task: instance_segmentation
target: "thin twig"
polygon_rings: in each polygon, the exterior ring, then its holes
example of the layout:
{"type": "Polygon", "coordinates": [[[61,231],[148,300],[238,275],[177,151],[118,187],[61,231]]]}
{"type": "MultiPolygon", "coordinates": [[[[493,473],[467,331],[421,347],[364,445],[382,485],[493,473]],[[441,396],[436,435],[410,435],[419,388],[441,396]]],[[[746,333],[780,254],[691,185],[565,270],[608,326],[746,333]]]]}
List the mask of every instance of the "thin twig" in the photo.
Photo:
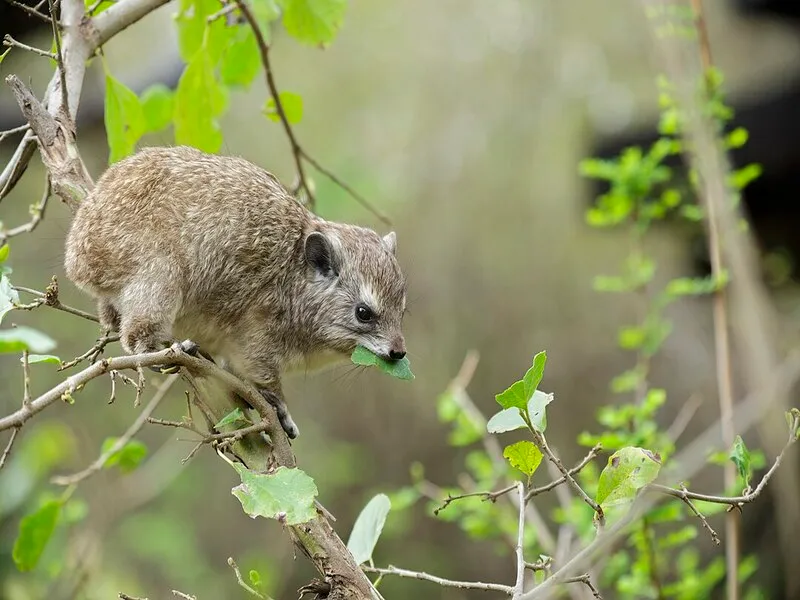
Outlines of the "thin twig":
{"type": "Polygon", "coordinates": [[[331,171],[322,165],[302,148],[300,150],[303,157],[316,169],[345,191],[359,204],[387,226],[391,226],[391,220],[381,211],[373,205],[354,189],[331,171]]]}
{"type": "Polygon", "coordinates": [[[524,558],[524,529],[526,520],[525,501],[525,491],[523,482],[517,482],[516,487],[518,491],[519,503],[518,535],[516,549],[516,577],[513,595],[514,599],[520,596],[524,593],[524,585],[526,564],[524,558]]]}
{"type": "Polygon", "coordinates": [[[302,150],[291,127],[282,104],[276,83],[275,83],[269,55],[269,46],[266,41],[255,17],[244,0],[234,0],[239,9],[253,31],[258,46],[268,88],[273,98],[278,116],[289,140],[295,164],[301,185],[308,197],[310,210],[314,211],[315,198],[310,185],[307,180],[302,159],[302,150]]]}
{"type": "Polygon", "coordinates": [[[238,566],[232,557],[229,557],[227,561],[229,566],[233,569],[235,575],[238,583],[241,587],[251,594],[259,598],[263,599],[267,598],[265,596],[247,584],[243,579],[240,570],[238,566]]]}
{"type": "MultiPolygon", "coordinates": [[[[568,475],[571,477],[577,474],[590,462],[599,454],[602,449],[601,444],[596,444],[584,458],[574,467],[568,471],[568,475]]],[[[529,490],[525,498],[526,502],[532,498],[540,494],[551,490],[567,481],[567,476],[565,475],[559,479],[555,480],[548,484],[535,488],[529,490]]]]}
{"type": "Polygon", "coordinates": [[[184,593],[178,590],[172,590],[172,594],[177,597],[182,598],[185,600],[197,600],[197,597],[195,596],[184,593]]]}
{"type": "Polygon", "coordinates": [[[9,129],[8,130],[0,131],[0,142],[2,142],[5,138],[18,133],[23,133],[30,129],[30,124],[26,123],[20,126],[9,129]]]}
{"type": "Polygon", "coordinates": [[[32,16],[49,23],[51,20],[48,16],[42,13],[35,9],[15,0],[6,0],[7,3],[14,7],[24,11],[32,16]]]}
{"type": "Polygon", "coordinates": [[[90,465],[85,469],[72,475],[52,477],[51,482],[57,485],[71,485],[79,483],[101,470],[111,456],[123,448],[141,429],[166,395],[171,387],[179,377],[177,373],[166,378],[156,390],[150,402],[146,405],[137,418],[125,432],[122,436],[118,438],[112,446],[90,465]]]}
{"type": "Polygon", "coordinates": [[[5,34],[3,41],[3,45],[9,47],[16,47],[35,54],[55,60],[56,58],[55,54],[38,48],[27,45],[16,40],[10,34],[5,34]]]}
{"type": "Polygon", "coordinates": [[[32,232],[43,218],[47,202],[51,194],[51,186],[49,174],[46,178],[45,189],[41,198],[37,204],[30,206],[31,220],[25,223],[4,232],[0,232],[0,243],[11,237],[18,235],[32,232]]]}
{"type": "MultiPolygon", "coordinates": [[[[710,525],[705,517],[688,497],[681,498],[684,502],[701,522],[702,526],[708,531],[715,545],[720,545],[720,540],[717,533],[710,525]]],[[[685,486],[681,485],[681,490],[685,492],[686,490],[685,486]]]]}
{"type": "Polygon", "coordinates": [[[549,446],[543,434],[534,428],[529,426],[531,432],[535,443],[540,450],[558,469],[562,474],[566,480],[575,490],[584,502],[588,505],[595,511],[598,525],[602,528],[605,524],[605,516],[602,507],[590,497],[588,495],[552,451],[549,446]]]}
{"type": "Polygon", "coordinates": [[[55,56],[57,63],[57,68],[60,80],[62,101],[61,109],[63,118],[69,119],[69,114],[68,93],[66,81],[66,72],[63,59],[61,35],[57,24],[54,4],[53,0],[47,0],[48,4],[56,50],[55,56]]]}
{"type": "Polygon", "coordinates": [[[362,570],[368,573],[374,573],[384,575],[394,575],[402,577],[428,581],[444,587],[449,587],[463,589],[470,589],[488,591],[495,591],[502,592],[510,596],[514,593],[514,588],[503,584],[449,580],[422,572],[412,571],[395,567],[391,565],[387,568],[380,568],[363,565],[362,570]]]}
{"type": "Polygon", "coordinates": [[[7,460],[9,456],[19,431],[21,427],[15,427],[12,431],[11,436],[3,452],[0,456],[0,470],[4,467],[7,460]]]}
{"type": "MultiPolygon", "coordinates": [[[[62,363],[57,370],[62,371],[70,368],[85,360],[94,363],[96,359],[103,351],[108,344],[114,342],[119,341],[120,336],[116,334],[114,335],[107,335],[100,337],[91,348],[82,354],[67,362],[62,363]]],[[[135,384],[130,378],[120,372],[119,375],[126,384],[135,384]]]]}
{"type": "Polygon", "coordinates": [[[564,584],[573,583],[582,583],[588,587],[592,594],[595,599],[602,600],[602,596],[592,583],[589,574],[584,574],[584,575],[568,578],[563,581],[564,584]]]}
{"type": "Polygon", "coordinates": [[[148,600],[148,598],[142,598],[130,596],[122,592],[121,591],[118,595],[119,600],[148,600]]]}
{"type": "Polygon", "coordinates": [[[12,286],[16,291],[26,293],[37,297],[41,301],[30,305],[25,305],[24,309],[28,310],[43,305],[72,314],[93,322],[99,323],[98,317],[90,313],[61,303],[56,294],[54,295],[49,291],[44,293],[33,289],[19,286],[12,286]]]}

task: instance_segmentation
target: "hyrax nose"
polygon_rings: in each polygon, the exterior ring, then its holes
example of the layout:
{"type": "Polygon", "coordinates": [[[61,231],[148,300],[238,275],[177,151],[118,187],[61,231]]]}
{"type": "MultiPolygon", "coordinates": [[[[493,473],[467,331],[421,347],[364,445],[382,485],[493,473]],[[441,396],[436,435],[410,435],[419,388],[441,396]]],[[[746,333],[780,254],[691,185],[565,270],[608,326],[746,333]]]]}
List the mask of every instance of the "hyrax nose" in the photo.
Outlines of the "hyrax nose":
{"type": "Polygon", "coordinates": [[[405,357],[406,351],[405,344],[403,338],[398,338],[394,340],[389,351],[389,358],[393,360],[399,360],[405,357]]]}

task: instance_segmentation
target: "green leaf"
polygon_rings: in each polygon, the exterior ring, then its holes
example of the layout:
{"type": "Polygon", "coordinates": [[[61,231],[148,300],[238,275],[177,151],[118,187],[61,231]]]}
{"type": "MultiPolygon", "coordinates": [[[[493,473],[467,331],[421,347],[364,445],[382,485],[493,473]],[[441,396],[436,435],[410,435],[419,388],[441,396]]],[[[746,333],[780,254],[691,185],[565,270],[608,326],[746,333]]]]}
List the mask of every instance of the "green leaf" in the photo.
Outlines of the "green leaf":
{"type": "Polygon", "coordinates": [[[280,0],[280,5],[284,8],[283,23],[288,33],[300,41],[312,45],[320,45],[324,46],[332,42],[342,24],[346,7],[346,0],[280,0]]]}
{"type": "Polygon", "coordinates": [[[6,51],[0,54],[0,63],[1,65],[4,59],[9,53],[11,50],[10,46],[6,51]]]}
{"type": "Polygon", "coordinates": [[[547,358],[545,350],[536,354],[534,357],[531,368],[527,371],[523,379],[524,383],[526,399],[530,399],[533,394],[537,389],[543,377],[547,358]]]}
{"type": "Polygon", "coordinates": [[[730,460],[734,463],[740,476],[744,481],[745,486],[749,487],[752,471],[751,457],[749,451],[741,437],[737,435],[729,455],[730,460]]]}
{"type": "Polygon", "coordinates": [[[105,82],[105,123],[109,152],[108,164],[112,164],[132,153],[137,143],[146,130],[146,121],[139,98],[136,94],[106,71],[105,82]]]}
{"type": "Polygon", "coordinates": [[[747,142],[749,136],[747,130],[742,127],[738,127],[732,131],[728,134],[726,139],[727,145],[729,149],[738,148],[744,146],[747,142]]]}
{"type": "Polygon", "coordinates": [[[521,471],[529,477],[531,477],[539,466],[542,460],[543,456],[538,447],[532,442],[527,440],[523,440],[505,447],[503,455],[513,467],[521,471]]]}
{"type": "Polygon", "coordinates": [[[2,322],[3,318],[7,313],[15,308],[15,305],[19,304],[19,296],[16,290],[14,290],[7,276],[4,274],[0,276],[0,323],[2,322]]]}
{"type": "Polygon", "coordinates": [[[280,519],[290,526],[307,522],[316,517],[315,498],[318,493],[314,480],[301,470],[297,468],[278,467],[274,472],[267,474],[256,473],[239,463],[233,463],[234,469],[239,473],[242,483],[232,489],[232,494],[241,502],[244,512],[253,517],[261,516],[267,518],[280,519]]]}
{"type": "Polygon", "coordinates": [[[600,474],[596,496],[596,501],[604,508],[615,506],[627,503],[634,499],[638,490],[655,480],[658,475],[661,465],[660,457],[645,449],[637,447],[626,447],[619,450],[609,457],[607,465],[600,474]]]}
{"type": "MultiPolygon", "coordinates": [[[[148,451],[145,444],[137,440],[130,440],[121,448],[115,452],[108,458],[104,464],[105,469],[117,466],[122,473],[128,473],[136,469],[146,456],[148,451]]],[[[101,450],[101,454],[107,453],[116,442],[118,438],[110,437],[104,440],[101,450]]]]}
{"type": "MultiPolygon", "coordinates": [[[[213,67],[216,65],[235,33],[234,28],[227,25],[225,18],[219,18],[211,23],[207,22],[207,17],[217,12],[221,6],[217,0],[180,0],[178,13],[174,18],[177,24],[180,55],[187,63],[191,61],[201,47],[206,47],[213,67]]],[[[252,4],[259,5],[265,0],[260,0],[252,4]]]]}
{"type": "Polygon", "coordinates": [[[237,27],[230,44],[222,55],[220,67],[220,76],[223,83],[229,86],[239,86],[248,88],[261,69],[261,60],[258,45],[253,31],[249,25],[242,25],[237,27]]]}
{"type": "Polygon", "coordinates": [[[521,417],[519,409],[512,407],[501,411],[492,416],[487,423],[487,432],[495,434],[502,433],[518,429],[527,427],[526,423],[521,417]]]}
{"type": "Polygon", "coordinates": [[[396,361],[388,361],[375,354],[364,346],[358,345],[351,355],[351,360],[355,365],[370,366],[376,366],[382,371],[402,380],[413,380],[415,377],[410,368],[410,360],[406,357],[396,361]]]}
{"type": "Polygon", "coordinates": [[[528,413],[533,427],[536,431],[543,432],[547,429],[546,407],[554,400],[553,394],[545,393],[537,389],[528,403],[528,413]]]}
{"type": "Polygon", "coordinates": [[[353,555],[357,564],[361,564],[371,559],[373,551],[383,529],[388,514],[391,508],[391,502],[386,494],[377,494],[368,502],[357,517],[347,543],[347,547],[353,555]]]}
{"type": "Polygon", "coordinates": [[[55,341],[45,334],[31,328],[24,326],[20,326],[12,329],[0,330],[0,353],[19,352],[26,350],[38,353],[44,353],[53,349],[56,345],[55,341]]]}
{"type": "Polygon", "coordinates": [[[0,263],[2,263],[6,261],[9,255],[10,251],[10,246],[6,243],[4,243],[0,248],[0,263]]]}
{"type": "MultiPolygon", "coordinates": [[[[297,124],[302,120],[303,112],[303,101],[301,95],[291,92],[280,92],[279,97],[282,108],[287,119],[290,124],[297,124]]],[[[274,98],[269,98],[265,104],[264,113],[271,120],[278,123],[280,120],[274,98]]]]}
{"type": "Polygon", "coordinates": [[[262,583],[261,577],[258,571],[254,570],[250,570],[248,575],[250,582],[253,587],[257,588],[261,587],[262,583]]]}
{"type": "MultiPolygon", "coordinates": [[[[51,363],[61,365],[61,359],[57,356],[52,355],[34,354],[29,354],[28,359],[28,364],[43,363],[51,363]]],[[[20,356],[20,362],[23,362],[23,358],[20,356]]]]}
{"type": "Polygon", "coordinates": [[[151,132],[156,132],[165,129],[172,121],[174,110],[174,92],[163,84],[154,84],[147,88],[143,93],[140,100],[146,125],[146,131],[151,132]]]}
{"type": "Polygon", "coordinates": [[[35,568],[56,527],[61,511],[62,504],[60,500],[50,500],[35,511],[22,518],[19,528],[19,532],[14,544],[12,555],[14,561],[19,571],[30,571],[35,568]]]}
{"type": "Polygon", "coordinates": [[[496,402],[504,408],[517,408],[524,411],[527,407],[528,397],[525,392],[525,382],[521,380],[513,384],[503,392],[495,396],[496,402]]]}
{"type": "Polygon", "coordinates": [[[223,137],[216,117],[223,112],[226,100],[225,95],[214,75],[213,63],[204,45],[197,52],[187,66],[179,80],[175,97],[174,117],[175,129],[175,139],[177,144],[192,146],[209,153],[215,153],[222,147],[223,137]]]}
{"type": "Polygon", "coordinates": [[[623,327],[620,331],[618,337],[618,344],[622,349],[633,350],[639,348],[644,343],[646,336],[646,332],[640,327],[623,327]]]}
{"type": "Polygon", "coordinates": [[[223,427],[234,425],[236,430],[244,426],[252,424],[251,420],[247,418],[241,409],[237,407],[232,411],[225,415],[214,427],[218,430],[223,427]]]}

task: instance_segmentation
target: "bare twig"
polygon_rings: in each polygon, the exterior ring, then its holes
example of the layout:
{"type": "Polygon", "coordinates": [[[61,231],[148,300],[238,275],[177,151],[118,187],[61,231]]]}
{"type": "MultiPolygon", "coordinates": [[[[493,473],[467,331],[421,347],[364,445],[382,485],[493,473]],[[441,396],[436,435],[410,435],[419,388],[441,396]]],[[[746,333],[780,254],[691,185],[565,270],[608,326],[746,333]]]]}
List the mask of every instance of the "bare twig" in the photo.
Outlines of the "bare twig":
{"type": "MultiPolygon", "coordinates": [[[[590,451],[577,465],[568,471],[568,476],[572,477],[577,474],[590,462],[599,454],[602,449],[601,445],[597,443],[590,451]]],[[[560,479],[555,480],[548,484],[536,488],[530,489],[527,493],[525,498],[526,502],[532,498],[542,493],[544,493],[566,482],[567,480],[567,475],[563,475],[560,479]]]]}
{"type": "MultiPolygon", "coordinates": [[[[98,317],[90,313],[64,304],[58,299],[57,287],[56,285],[54,294],[50,286],[46,292],[41,292],[29,288],[18,286],[12,286],[16,291],[26,293],[37,297],[39,301],[23,307],[26,311],[43,305],[72,314],[93,322],[99,323],[98,317]]],[[[56,281],[54,276],[53,282],[56,281]]]]}
{"type": "Polygon", "coordinates": [[[178,590],[172,590],[172,594],[177,597],[182,598],[185,600],[197,600],[197,597],[195,596],[184,593],[178,590]]]}
{"type": "Polygon", "coordinates": [[[244,0],[234,0],[239,9],[251,28],[256,39],[265,75],[267,85],[273,98],[278,116],[289,140],[301,186],[307,194],[310,208],[314,210],[315,200],[313,191],[306,176],[302,158],[302,151],[286,115],[274,78],[269,55],[269,46],[266,41],[255,17],[244,0]]]}
{"type": "MultiPolygon", "coordinates": [[[[720,545],[720,540],[715,530],[711,527],[706,518],[697,508],[691,500],[687,497],[681,498],[684,502],[701,522],[702,526],[708,531],[713,541],[716,545],[720,545]]],[[[681,485],[681,490],[685,492],[687,491],[685,486],[681,485]]]]}
{"type": "Polygon", "coordinates": [[[148,598],[144,598],[134,597],[129,595],[122,592],[121,591],[118,595],[119,600],[148,600],[148,598]]]}
{"type": "Polygon", "coordinates": [[[575,490],[584,502],[592,508],[595,512],[598,525],[602,528],[605,523],[605,516],[602,507],[590,497],[588,495],[552,451],[547,443],[546,439],[543,434],[532,427],[529,427],[535,443],[543,454],[553,463],[562,474],[566,480],[575,490]]]}
{"type": "Polygon", "coordinates": [[[525,501],[525,491],[523,482],[517,482],[516,487],[518,491],[519,503],[518,537],[515,551],[516,555],[516,579],[513,593],[513,597],[517,598],[524,593],[524,585],[526,565],[524,557],[524,529],[526,520],[525,501]]]}
{"type": "MultiPolygon", "coordinates": [[[[108,344],[114,342],[119,341],[120,336],[116,334],[114,335],[106,335],[101,337],[97,341],[89,350],[69,361],[61,364],[57,370],[62,371],[72,367],[85,360],[94,363],[97,358],[103,351],[108,344]]],[[[136,385],[130,378],[119,372],[119,376],[123,379],[124,383],[129,384],[136,385]]]]}
{"type": "Polygon", "coordinates": [[[140,414],[123,435],[118,438],[112,446],[90,465],[85,469],[77,473],[66,476],[57,476],[52,478],[51,482],[57,485],[71,485],[79,483],[102,469],[110,457],[123,448],[141,429],[149,417],[155,410],[166,395],[171,387],[179,377],[176,373],[167,377],[156,390],[151,400],[144,408],[140,414]]]}
{"type": "Polygon", "coordinates": [[[15,0],[5,0],[8,4],[25,12],[32,16],[49,23],[52,20],[46,15],[33,8],[15,0]]]}
{"type": "Polygon", "coordinates": [[[10,438],[3,452],[0,456],[0,470],[4,467],[7,460],[11,452],[14,443],[18,434],[20,427],[15,427],[12,431],[10,438]]]}
{"type": "Polygon", "coordinates": [[[36,54],[51,59],[56,59],[56,56],[51,52],[27,45],[16,40],[10,34],[5,34],[3,40],[3,45],[9,47],[16,47],[22,50],[36,54]]]}
{"type": "Polygon", "coordinates": [[[25,223],[4,232],[0,231],[0,244],[7,239],[18,235],[32,232],[43,218],[47,202],[51,194],[50,176],[46,176],[45,189],[41,198],[37,204],[30,206],[31,220],[25,223]]]}
{"type": "Polygon", "coordinates": [[[602,600],[602,596],[596,588],[592,583],[589,574],[584,574],[584,575],[568,578],[563,581],[564,584],[575,583],[582,583],[589,588],[594,598],[602,600]]]}
{"type": "Polygon", "coordinates": [[[238,566],[232,557],[229,557],[227,561],[229,566],[233,569],[235,575],[238,583],[241,587],[251,594],[259,598],[263,599],[267,598],[265,596],[247,584],[243,579],[240,570],[238,566]]]}
{"type": "Polygon", "coordinates": [[[30,128],[30,124],[26,123],[20,126],[9,129],[8,130],[0,131],[0,142],[2,142],[5,138],[18,133],[26,133],[30,128]]]}
{"type": "Polygon", "coordinates": [[[502,592],[510,596],[514,593],[514,588],[510,586],[494,583],[472,582],[450,580],[439,577],[423,572],[412,571],[395,567],[391,565],[387,568],[379,568],[366,566],[362,566],[363,570],[368,573],[374,573],[384,575],[394,575],[402,577],[428,581],[444,587],[449,587],[463,589],[470,589],[488,591],[495,591],[502,592]]]}
{"type": "Polygon", "coordinates": [[[47,0],[51,19],[52,28],[56,50],[55,56],[57,63],[57,71],[60,81],[62,96],[62,103],[60,108],[63,118],[69,119],[68,91],[66,80],[66,72],[63,59],[61,34],[57,25],[54,4],[53,0],[47,0]]]}

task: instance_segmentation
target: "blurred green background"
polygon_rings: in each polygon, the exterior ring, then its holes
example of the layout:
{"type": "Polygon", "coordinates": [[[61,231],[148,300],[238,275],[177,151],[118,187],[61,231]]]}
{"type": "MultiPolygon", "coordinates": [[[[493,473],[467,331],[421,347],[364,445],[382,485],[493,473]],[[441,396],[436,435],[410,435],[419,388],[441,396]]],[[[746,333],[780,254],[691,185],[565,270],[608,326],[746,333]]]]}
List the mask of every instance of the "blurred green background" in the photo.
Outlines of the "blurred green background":
{"type": "MultiPolygon", "coordinates": [[[[615,272],[628,251],[628,239],[619,233],[590,230],[582,217],[591,192],[576,167],[598,141],[653,122],[657,110],[656,65],[640,3],[625,1],[411,0],[401,3],[353,1],[338,38],[327,51],[304,47],[277,30],[272,57],[279,88],[302,94],[306,111],[295,132],[308,151],[389,215],[397,232],[399,258],[409,277],[409,312],[404,330],[416,379],[411,383],[348,367],[285,382],[286,397],[302,432],[294,446],[300,466],[316,479],[322,503],[337,517],[336,529],[345,539],[360,508],[374,493],[389,492],[409,482],[409,465],[422,462],[431,481],[456,483],[464,451],[447,446],[446,427],[437,420],[436,401],[471,348],[481,355],[469,392],[486,415],[494,411],[494,395],[522,376],[535,352],[548,350],[548,369],[542,387],[557,397],[550,409],[548,436],[566,463],[583,455],[574,438],[593,424],[596,407],[613,400],[607,382],[632,360],[616,347],[616,329],[631,316],[632,304],[592,291],[592,276],[615,272]]],[[[88,502],[88,515],[71,531],[69,571],[83,565],[91,575],[84,598],[114,598],[117,592],[166,599],[173,587],[201,598],[246,598],[225,561],[232,555],[243,569],[258,568],[275,599],[296,597],[296,589],[315,575],[275,522],[249,519],[229,491],[239,480],[207,447],[183,467],[180,463],[193,445],[174,431],[148,425],[139,436],[151,449],[145,464],[130,475],[104,471],[81,485],[75,496],[88,502]]],[[[75,406],[55,405],[24,428],[10,464],[0,474],[0,599],[33,599],[26,582],[37,575],[17,573],[9,556],[20,517],[51,474],[78,471],[97,457],[103,438],[121,434],[136,415],[131,387],[119,387],[115,404],[107,405],[109,382],[99,379],[77,395],[75,406]]],[[[513,581],[513,562],[490,545],[466,540],[456,526],[434,519],[424,505],[390,515],[375,560],[449,577],[490,581],[513,581]]],[[[782,23],[741,18],[725,1],[705,3],[716,64],[725,73],[733,101],[776,85],[800,57],[800,39],[782,23]]],[[[671,308],[675,328],[654,368],[653,383],[665,386],[671,398],[662,416],[667,425],[693,393],[705,401],[685,434],[689,439],[717,416],[711,315],[707,299],[680,302],[671,308]]],[[[136,91],[180,72],[172,23],[175,6],[167,5],[112,41],[105,50],[113,73],[136,91]]],[[[260,77],[250,90],[233,93],[223,122],[224,153],[243,155],[291,183],[294,169],[283,130],[259,114],[268,92],[260,77]]],[[[64,303],[94,311],[93,305],[63,276],[63,241],[70,215],[55,197],[36,232],[12,241],[13,283],[42,290],[56,274],[64,303]]],[[[102,68],[93,63],[84,89],[78,144],[95,179],[106,165],[107,149],[102,122],[102,68]]],[[[98,330],[80,319],[43,308],[29,313],[13,312],[7,319],[46,331],[59,342],[55,352],[64,359],[84,352],[98,336],[98,330]]],[[[663,227],[648,237],[662,280],[692,271],[691,233],[663,227]]],[[[319,212],[325,217],[386,229],[326,178],[315,175],[319,212]]],[[[2,203],[2,221],[9,226],[23,221],[41,192],[43,170],[36,157],[20,185],[2,203]]],[[[387,578],[384,582],[386,597],[462,599],[486,595],[387,578]]],[[[53,71],[47,61],[12,52],[0,71],[21,74],[40,94],[53,71]]],[[[22,385],[18,358],[10,355],[0,363],[0,412],[7,415],[20,403],[22,385]]],[[[788,282],[771,290],[785,318],[785,345],[797,339],[796,288],[788,282]]],[[[33,366],[34,395],[61,381],[53,365],[33,366]]],[[[7,88],[0,89],[0,113],[6,126],[18,125],[18,111],[7,88]]],[[[157,412],[163,418],[179,418],[184,408],[180,384],[157,412]]],[[[47,598],[70,598],[71,579],[66,575],[47,598]]],[[[145,138],[145,144],[171,144],[166,134],[145,138]]],[[[55,543],[41,565],[45,571],[61,547],[55,543]]],[[[15,146],[4,142],[0,154],[4,165],[15,146]]],[[[43,34],[22,41],[48,46],[43,34]]],[[[707,485],[720,486],[722,474],[714,473],[707,485]]]]}

